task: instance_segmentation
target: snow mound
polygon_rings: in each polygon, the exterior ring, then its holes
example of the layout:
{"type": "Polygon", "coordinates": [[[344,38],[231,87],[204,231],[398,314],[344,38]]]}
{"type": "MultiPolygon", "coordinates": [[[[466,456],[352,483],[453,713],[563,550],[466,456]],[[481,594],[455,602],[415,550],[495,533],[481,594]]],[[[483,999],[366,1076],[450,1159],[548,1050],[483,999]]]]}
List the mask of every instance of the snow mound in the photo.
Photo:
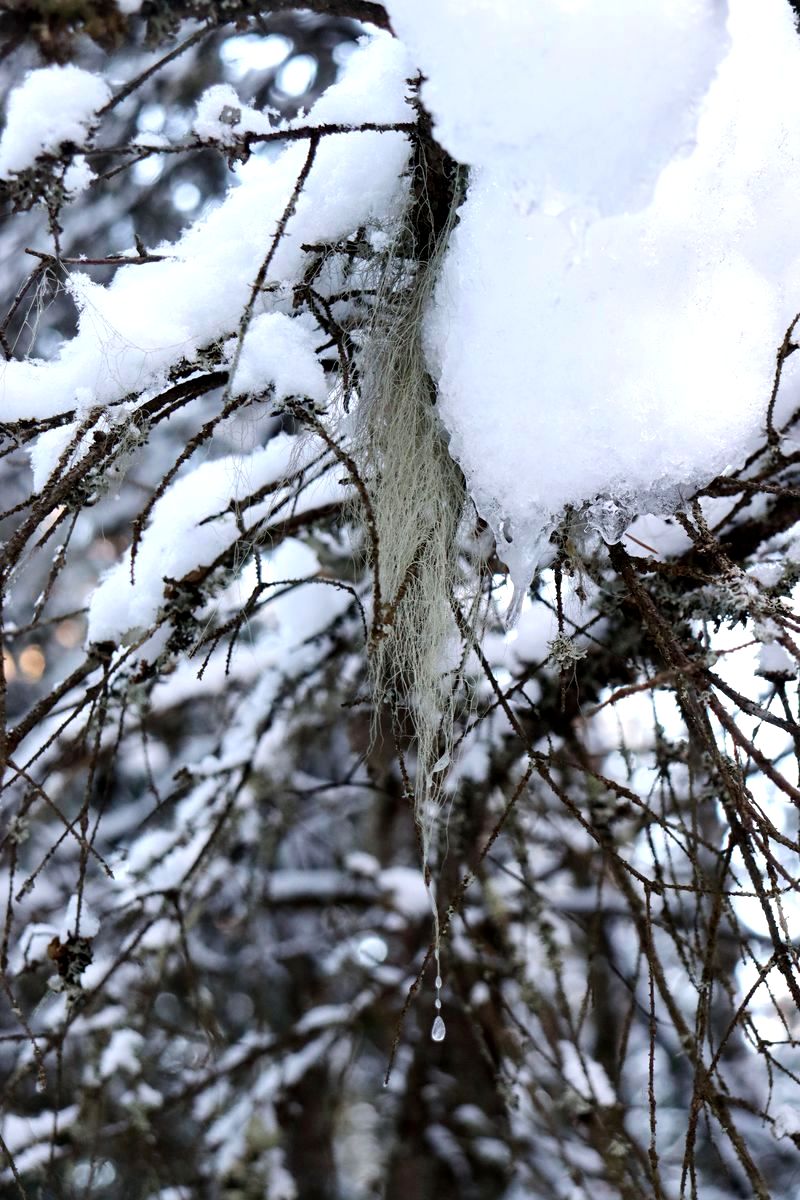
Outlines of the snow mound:
{"type": "Polygon", "coordinates": [[[615,541],[637,513],[670,511],[698,486],[742,459],[762,431],[780,343],[800,304],[800,90],[800,41],[786,0],[731,0],[727,28],[721,26],[722,5],[706,3],[655,4],[639,15],[630,4],[592,6],[577,0],[553,0],[533,6],[471,2],[469,20],[455,0],[436,8],[406,0],[389,8],[430,79],[424,88],[444,144],[474,166],[427,326],[427,350],[439,381],[441,415],[480,512],[491,524],[518,589],[526,587],[564,505],[588,506],[587,521],[615,541]],[[472,64],[482,28],[492,52],[472,64]],[[449,35],[465,56],[447,49],[449,35]]]}
{"type": "Polygon", "coordinates": [[[459,162],[492,167],[532,198],[576,198],[608,215],[647,203],[660,170],[677,154],[691,149],[698,108],[725,50],[725,3],[718,0],[618,0],[604,4],[583,0],[437,0],[390,0],[388,6],[395,30],[406,43],[426,77],[421,98],[434,117],[436,138],[459,162]]]}
{"type": "Polygon", "coordinates": [[[39,156],[45,153],[56,153],[65,142],[80,146],[94,122],[96,112],[111,98],[109,86],[98,76],[73,65],[53,66],[31,71],[20,86],[12,91],[8,101],[7,122],[0,141],[0,178],[7,179],[31,166],[39,156]]]}

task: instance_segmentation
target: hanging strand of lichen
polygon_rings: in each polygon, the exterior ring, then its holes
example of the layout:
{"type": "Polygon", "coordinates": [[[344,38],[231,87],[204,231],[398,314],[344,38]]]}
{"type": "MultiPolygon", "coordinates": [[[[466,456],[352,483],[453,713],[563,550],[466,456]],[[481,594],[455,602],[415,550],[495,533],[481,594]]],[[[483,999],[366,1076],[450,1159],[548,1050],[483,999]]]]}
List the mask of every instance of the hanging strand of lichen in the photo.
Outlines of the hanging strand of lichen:
{"type": "Polygon", "coordinates": [[[411,729],[415,759],[413,801],[434,920],[438,1007],[440,986],[438,913],[431,887],[430,858],[443,777],[452,744],[458,688],[447,653],[458,641],[452,610],[453,596],[462,597],[467,589],[460,567],[460,531],[469,507],[462,473],[448,452],[447,438],[437,414],[435,387],[428,370],[423,343],[423,325],[458,205],[460,185],[458,170],[437,148],[436,194],[431,195],[431,165],[422,140],[417,153],[408,209],[382,265],[373,322],[361,357],[360,396],[355,435],[355,458],[369,494],[373,546],[379,586],[370,647],[370,669],[377,712],[389,710],[395,732],[411,729]],[[447,188],[447,205],[442,204],[441,189],[447,188]]]}

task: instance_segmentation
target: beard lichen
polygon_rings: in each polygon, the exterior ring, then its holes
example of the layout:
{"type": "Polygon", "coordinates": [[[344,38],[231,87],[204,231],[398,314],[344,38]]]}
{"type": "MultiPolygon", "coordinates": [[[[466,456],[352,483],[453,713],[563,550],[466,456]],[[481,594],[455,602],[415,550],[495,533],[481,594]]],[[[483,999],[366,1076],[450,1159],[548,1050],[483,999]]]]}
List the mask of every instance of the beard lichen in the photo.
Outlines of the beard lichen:
{"type": "Polygon", "coordinates": [[[360,354],[359,401],[353,424],[353,455],[369,503],[367,521],[374,576],[374,616],[369,648],[369,665],[377,730],[381,715],[388,712],[399,751],[404,781],[412,799],[428,884],[432,841],[453,743],[457,708],[469,705],[463,670],[467,653],[454,616],[454,605],[460,606],[472,631],[477,621],[480,582],[463,557],[462,546],[475,517],[460,468],[449,453],[447,435],[437,414],[435,386],[424,351],[424,325],[459,202],[458,172],[450,181],[450,204],[438,231],[428,219],[429,239],[424,253],[419,254],[418,224],[409,215],[415,206],[427,204],[427,196],[415,197],[381,259],[372,321],[360,354]],[[410,728],[413,751],[413,785],[402,748],[410,728]]]}

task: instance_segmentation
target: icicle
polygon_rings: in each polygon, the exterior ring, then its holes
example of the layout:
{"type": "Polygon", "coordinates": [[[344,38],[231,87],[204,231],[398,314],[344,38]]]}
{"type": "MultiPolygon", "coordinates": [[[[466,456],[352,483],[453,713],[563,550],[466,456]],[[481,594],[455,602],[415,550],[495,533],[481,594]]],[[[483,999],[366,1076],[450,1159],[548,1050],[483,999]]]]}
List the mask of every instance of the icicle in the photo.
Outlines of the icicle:
{"type": "Polygon", "coordinates": [[[431,1034],[432,1039],[437,1042],[440,1042],[444,1040],[446,1035],[446,1029],[445,1024],[441,1016],[437,1015],[433,1024],[431,1034]]]}

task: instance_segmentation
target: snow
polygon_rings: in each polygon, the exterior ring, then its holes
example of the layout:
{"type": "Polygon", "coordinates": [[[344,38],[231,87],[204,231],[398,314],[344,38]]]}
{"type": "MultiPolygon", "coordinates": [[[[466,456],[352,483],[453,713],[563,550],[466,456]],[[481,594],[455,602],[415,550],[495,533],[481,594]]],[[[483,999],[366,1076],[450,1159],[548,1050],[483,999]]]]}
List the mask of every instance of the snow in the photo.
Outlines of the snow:
{"type": "MultiPolygon", "coordinates": [[[[274,160],[257,155],[239,169],[237,182],[220,205],[192,226],[176,244],[158,247],[166,261],[119,268],[109,286],[100,286],[80,271],[70,275],[69,286],[80,315],[78,332],[53,361],[11,361],[0,368],[0,406],[4,421],[48,417],[74,408],[76,392],[91,387],[95,404],[106,405],[165,383],[168,368],[184,359],[193,360],[199,349],[236,332],[259,267],[268,252],[309,150],[303,140],[287,145],[274,160]]],[[[284,307],[307,261],[301,245],[339,241],[363,226],[385,220],[396,204],[410,147],[403,132],[339,133],[321,138],[312,171],[272,262],[268,284],[281,281],[286,286],[275,293],[262,293],[264,309],[284,307]]],[[[349,58],[341,80],[326,91],[309,114],[309,124],[408,121],[414,117],[405,100],[411,67],[405,49],[387,34],[371,38],[349,58]]]]}
{"type": "Polygon", "coordinates": [[[616,1101],[616,1097],[606,1072],[601,1064],[585,1054],[580,1055],[572,1042],[563,1040],[558,1043],[563,1062],[563,1075],[568,1084],[582,1097],[602,1106],[612,1106],[616,1101]]]}
{"type": "Polygon", "coordinates": [[[153,1109],[160,1108],[163,1104],[164,1099],[161,1093],[142,1081],[137,1084],[135,1091],[127,1093],[122,1098],[123,1103],[127,1102],[145,1109],[153,1109]]]}
{"type": "MultiPolygon", "coordinates": [[[[350,603],[350,594],[316,581],[321,572],[320,562],[312,548],[300,539],[286,538],[269,556],[268,577],[274,581],[308,579],[308,584],[292,588],[270,602],[268,613],[269,627],[284,651],[318,636],[325,631],[350,603]]],[[[310,487],[308,498],[305,492],[293,508],[293,512],[301,512],[329,499],[344,499],[344,489],[331,475],[317,485],[310,487]]]]}
{"type": "Polygon", "coordinates": [[[8,102],[7,122],[0,141],[0,178],[7,179],[31,166],[41,154],[58,153],[63,144],[82,145],[93,125],[96,112],[111,98],[109,86],[98,76],[68,63],[63,66],[55,65],[29,72],[22,84],[11,92],[8,102]]]}
{"type": "MultiPolygon", "coordinates": [[[[28,451],[33,475],[33,487],[36,492],[40,492],[61,458],[66,452],[75,433],[76,425],[71,422],[64,426],[45,431],[28,447],[28,451]]],[[[78,454],[86,448],[84,444],[77,448],[78,454]]],[[[71,461],[65,465],[71,465],[71,461]]]]}
{"type": "MultiPolygon", "coordinates": [[[[67,456],[67,450],[76,435],[79,425],[86,421],[95,405],[91,391],[87,388],[77,388],[74,397],[76,420],[44,432],[27,447],[33,476],[33,486],[36,491],[41,491],[65,454],[62,470],[70,470],[93,446],[93,436],[95,432],[112,432],[123,440],[128,439],[132,449],[139,443],[142,435],[131,418],[131,405],[123,405],[112,411],[103,412],[67,456]]],[[[123,474],[119,470],[125,457],[124,453],[117,461],[118,479],[123,474]]]]}
{"type": "Polygon", "coordinates": [[[379,878],[380,888],[390,896],[391,903],[396,910],[411,919],[417,919],[431,915],[431,901],[421,870],[400,866],[392,866],[381,871],[379,878]]]}
{"type": "Polygon", "coordinates": [[[199,99],[193,129],[200,138],[224,144],[233,144],[237,138],[245,134],[262,134],[271,132],[273,128],[267,114],[243,104],[234,88],[229,84],[220,84],[208,88],[199,99]]]}
{"type": "MultiPolygon", "coordinates": [[[[742,0],[726,5],[698,0],[642,8],[630,1],[594,10],[578,0],[549,0],[537,6],[445,0],[433,11],[419,0],[389,5],[395,27],[426,74],[422,95],[434,114],[437,137],[473,171],[427,325],[428,349],[441,385],[440,412],[481,514],[490,522],[517,587],[526,584],[565,505],[588,505],[586,520],[612,541],[637,514],[667,512],[703,481],[739,459],[761,427],[778,345],[800,294],[800,220],[794,202],[800,159],[800,99],[792,83],[800,67],[800,50],[786,0],[766,0],[756,11],[742,0]]],[[[0,395],[5,420],[48,416],[85,403],[116,404],[133,392],[163,387],[169,367],[236,329],[254,277],[308,152],[304,142],[246,164],[225,201],[170,247],[164,262],[120,269],[107,288],[76,272],[68,283],[80,312],[79,332],[55,361],[5,363],[0,395]]],[[[393,212],[409,148],[404,135],[365,133],[322,138],[309,180],[275,256],[270,279],[283,283],[258,303],[230,386],[233,396],[272,388],[278,400],[297,393],[322,403],[325,385],[313,320],[282,312],[303,265],[302,243],[336,239],[393,212]]],[[[34,70],[12,95],[0,154],[5,169],[84,131],[109,92],[100,79],[75,67],[34,70]]],[[[402,44],[378,32],[352,55],[342,76],[295,125],[408,120],[405,94],[412,61],[402,44]]],[[[224,83],[203,93],[194,130],[207,138],[270,129],[268,116],[242,105],[234,88],[224,83]]],[[[70,427],[44,434],[30,452],[39,488],[73,434],[70,427]]],[[[92,173],[81,159],[67,171],[72,190],[86,185],[92,173]]]]}
{"type": "Polygon", "coordinates": [[[778,561],[772,561],[753,564],[747,571],[748,576],[756,581],[762,588],[770,588],[776,586],[781,580],[783,576],[784,570],[783,564],[778,561]]]}
{"type": "Polygon", "coordinates": [[[324,339],[315,321],[307,313],[291,318],[281,313],[264,313],[253,319],[246,333],[231,390],[233,396],[249,393],[258,394],[270,386],[275,400],[280,401],[292,396],[309,398],[323,404],[328,396],[324,372],[314,350],[324,339]]]}
{"type": "Polygon", "coordinates": [[[109,1042],[103,1051],[100,1061],[100,1077],[106,1077],[123,1072],[134,1075],[139,1073],[141,1065],[139,1060],[144,1043],[144,1038],[137,1032],[127,1029],[117,1029],[112,1034],[109,1042]]]}
{"type": "Polygon", "coordinates": [[[305,900],[328,901],[338,901],[373,895],[374,888],[363,880],[355,880],[343,873],[332,869],[300,870],[287,868],[271,871],[269,878],[269,899],[274,904],[298,903],[305,900]]]}
{"type": "Polygon", "coordinates": [[[369,878],[375,876],[380,869],[380,865],[378,859],[373,855],[361,850],[355,850],[347,854],[345,858],[345,867],[354,874],[369,878]]]}
{"type": "Polygon", "coordinates": [[[787,1105],[782,1105],[776,1112],[774,1121],[773,1130],[775,1138],[779,1140],[784,1137],[793,1136],[800,1133],[800,1109],[787,1105]]]}
{"type": "Polygon", "coordinates": [[[724,21],[726,5],[715,0],[660,0],[644,5],[637,0],[617,0],[612,4],[593,4],[583,0],[538,0],[534,5],[505,0],[389,0],[387,5],[396,34],[405,41],[426,78],[421,97],[434,118],[436,137],[457,161],[497,171],[537,203],[593,206],[605,214],[630,210],[647,201],[661,169],[674,157],[690,148],[699,106],[725,49],[724,21]]]}
{"type": "Polygon", "coordinates": [[[760,649],[758,659],[757,675],[787,679],[796,678],[798,673],[798,665],[783,646],[776,642],[763,645],[760,649]]]}
{"type": "Polygon", "coordinates": [[[76,155],[66,170],[63,177],[63,186],[70,199],[86,189],[96,177],[95,173],[89,165],[84,155],[76,155]]]}
{"type": "Polygon", "coordinates": [[[55,1123],[62,1129],[68,1128],[76,1120],[80,1107],[75,1103],[56,1112],[44,1111],[34,1116],[22,1117],[12,1114],[5,1114],[2,1118],[2,1125],[0,1131],[7,1149],[17,1160],[17,1166],[19,1170],[23,1169],[19,1157],[24,1150],[40,1142],[42,1151],[42,1161],[46,1161],[50,1151],[50,1140],[55,1123]]]}
{"type": "MultiPolygon", "coordinates": [[[[245,502],[250,495],[290,478],[312,461],[319,448],[311,441],[301,448],[297,440],[284,434],[273,437],[266,447],[247,455],[233,455],[203,463],[174,482],[156,503],[136,556],[132,581],[130,550],[105,576],[89,600],[88,642],[116,641],[133,630],[148,628],[154,621],[164,600],[165,578],[179,580],[197,568],[210,565],[241,536],[236,511],[230,507],[245,502]]],[[[343,496],[343,485],[324,479],[305,488],[293,507],[295,513],[343,496]]],[[[268,516],[278,501],[271,495],[246,510],[246,524],[251,527],[268,516]]]]}
{"type": "MultiPolygon", "coordinates": [[[[528,665],[543,661],[552,656],[552,645],[558,634],[558,621],[556,612],[542,603],[532,604],[526,601],[522,607],[517,624],[508,643],[510,657],[515,671],[523,669],[528,665]]],[[[562,582],[562,607],[564,619],[565,635],[574,637],[577,653],[587,645],[585,635],[574,632],[592,617],[594,611],[591,605],[595,589],[590,581],[584,581],[585,590],[583,597],[577,593],[573,581],[568,578],[562,582]]],[[[544,596],[555,604],[555,585],[549,578],[544,596]]],[[[591,631],[596,635],[599,629],[596,623],[591,631]]]]}
{"type": "Polygon", "coordinates": [[[440,412],[480,513],[490,522],[517,588],[524,588],[546,551],[547,536],[565,506],[594,502],[586,520],[614,541],[637,514],[670,512],[699,485],[742,458],[762,429],[774,371],[775,351],[800,303],[800,217],[795,200],[800,174],[800,45],[786,0],[731,0],[727,30],[722,29],[723,6],[704,3],[596,6],[558,0],[535,6],[478,3],[431,5],[401,0],[390,6],[392,19],[429,77],[423,95],[434,111],[438,137],[473,168],[427,327],[429,356],[440,384],[440,412]]]}
{"type": "Polygon", "coordinates": [[[79,928],[77,928],[79,895],[75,894],[70,898],[59,934],[60,939],[64,944],[69,936],[78,936],[91,939],[95,937],[99,931],[101,922],[84,898],[80,905],[80,921],[79,928]]]}

